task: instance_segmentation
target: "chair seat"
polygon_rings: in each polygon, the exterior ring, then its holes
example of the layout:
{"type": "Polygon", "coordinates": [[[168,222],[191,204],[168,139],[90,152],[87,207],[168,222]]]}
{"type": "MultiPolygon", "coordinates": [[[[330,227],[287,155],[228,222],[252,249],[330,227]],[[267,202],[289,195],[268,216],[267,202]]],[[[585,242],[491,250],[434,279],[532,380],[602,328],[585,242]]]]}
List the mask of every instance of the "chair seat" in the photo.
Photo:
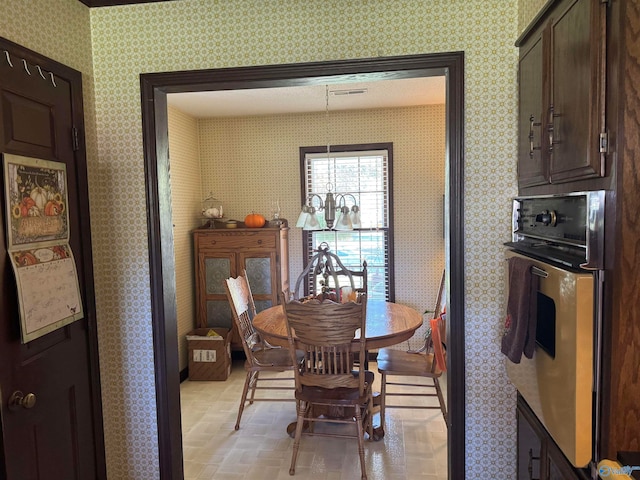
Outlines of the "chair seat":
{"type": "MultiPolygon", "coordinates": [[[[318,404],[328,404],[341,406],[358,405],[365,403],[371,390],[371,387],[374,380],[374,373],[370,371],[365,371],[365,382],[368,384],[363,396],[359,396],[359,388],[326,388],[314,386],[303,386],[301,391],[296,391],[295,395],[295,399],[318,404]]],[[[354,376],[358,377],[358,372],[354,372],[354,376]]]]}
{"type": "Polygon", "coordinates": [[[282,367],[286,369],[292,369],[293,367],[291,356],[287,348],[269,348],[268,349],[258,350],[253,352],[254,360],[261,366],[265,366],[282,367]]]}
{"type": "Polygon", "coordinates": [[[432,367],[434,356],[432,353],[427,354],[413,353],[386,348],[378,350],[377,363],[378,370],[382,373],[396,375],[419,376],[431,377],[438,376],[442,373],[438,367],[432,372],[432,367]]]}

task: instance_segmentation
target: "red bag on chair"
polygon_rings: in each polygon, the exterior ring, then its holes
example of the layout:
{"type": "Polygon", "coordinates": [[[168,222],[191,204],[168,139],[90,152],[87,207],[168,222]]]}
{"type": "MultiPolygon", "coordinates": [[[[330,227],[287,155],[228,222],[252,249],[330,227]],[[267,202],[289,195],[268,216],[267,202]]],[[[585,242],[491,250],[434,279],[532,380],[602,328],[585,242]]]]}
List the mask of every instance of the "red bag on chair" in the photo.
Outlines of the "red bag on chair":
{"type": "Polygon", "coordinates": [[[447,370],[445,357],[441,333],[445,330],[445,323],[444,312],[440,316],[430,320],[431,331],[433,347],[434,347],[434,355],[437,366],[443,372],[447,370]]]}

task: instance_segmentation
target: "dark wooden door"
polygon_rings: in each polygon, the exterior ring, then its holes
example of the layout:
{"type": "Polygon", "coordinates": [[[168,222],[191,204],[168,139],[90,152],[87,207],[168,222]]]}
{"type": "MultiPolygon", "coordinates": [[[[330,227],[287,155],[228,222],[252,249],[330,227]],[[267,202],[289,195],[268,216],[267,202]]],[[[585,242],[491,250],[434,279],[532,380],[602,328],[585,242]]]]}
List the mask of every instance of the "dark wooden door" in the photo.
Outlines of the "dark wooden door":
{"type": "Polygon", "coordinates": [[[0,247],[0,396],[0,479],[15,480],[81,480],[106,478],[97,348],[96,324],[90,237],[86,161],[84,148],[81,73],[5,40],[0,40],[0,152],[60,162],[66,165],[67,176],[70,243],[75,259],[84,312],[84,318],[27,343],[21,343],[19,313],[15,281],[4,242],[6,229],[4,183],[0,213],[0,227],[3,231],[0,247]],[[15,391],[35,395],[36,402],[30,409],[22,406],[9,408],[9,399],[15,391]]]}
{"type": "Polygon", "coordinates": [[[542,451],[542,437],[541,433],[532,423],[532,413],[521,407],[519,398],[516,412],[517,418],[517,480],[526,480],[541,479],[542,451]]]}
{"type": "Polygon", "coordinates": [[[605,81],[605,54],[606,4],[597,0],[565,0],[558,5],[551,21],[550,47],[552,60],[551,65],[551,96],[547,121],[552,141],[550,175],[552,184],[604,175],[604,152],[600,153],[600,133],[605,131],[604,121],[605,81]]]}
{"type": "Polygon", "coordinates": [[[549,440],[547,450],[546,467],[548,480],[577,480],[580,478],[577,473],[559,449],[553,444],[552,440],[549,440]]]}
{"type": "Polygon", "coordinates": [[[519,104],[518,183],[521,188],[549,183],[548,172],[546,132],[546,123],[544,117],[545,108],[543,106],[547,101],[544,86],[544,76],[545,68],[543,63],[545,59],[543,52],[543,30],[536,33],[527,43],[520,48],[519,73],[519,104]]]}

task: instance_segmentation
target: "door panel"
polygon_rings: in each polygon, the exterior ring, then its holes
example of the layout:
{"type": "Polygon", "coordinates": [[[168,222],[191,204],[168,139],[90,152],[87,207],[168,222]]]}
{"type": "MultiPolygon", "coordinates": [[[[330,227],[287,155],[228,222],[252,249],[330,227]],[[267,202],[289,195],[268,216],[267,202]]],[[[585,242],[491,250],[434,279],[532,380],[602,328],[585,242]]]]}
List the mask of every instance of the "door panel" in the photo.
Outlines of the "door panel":
{"type": "Polygon", "coordinates": [[[545,99],[543,93],[543,34],[541,33],[530,40],[531,46],[523,47],[519,64],[519,116],[518,179],[520,188],[548,183],[548,177],[546,157],[543,153],[546,147],[545,140],[543,103],[545,99]]]}
{"type": "Polygon", "coordinates": [[[540,479],[540,472],[542,448],[542,441],[539,433],[529,421],[525,412],[520,409],[518,404],[518,409],[516,410],[517,418],[517,479],[521,480],[540,479]]]}
{"type": "MultiPolygon", "coordinates": [[[[0,61],[0,152],[62,162],[66,165],[69,200],[70,242],[75,258],[85,318],[24,344],[20,340],[20,322],[15,281],[4,241],[0,243],[0,391],[1,436],[0,477],[9,480],[36,480],[106,479],[99,381],[88,202],[85,154],[80,141],[74,150],[73,132],[76,127],[81,133],[83,124],[81,82],[81,73],[0,38],[0,48],[9,52],[13,67],[4,60],[0,61]],[[16,391],[35,395],[36,403],[30,408],[19,406],[9,407],[9,397],[16,391]],[[36,65],[44,72],[41,76],[36,65]],[[48,72],[54,75],[53,82],[48,72]]],[[[0,226],[4,240],[6,227],[3,185],[0,226]]]]}
{"type": "Polygon", "coordinates": [[[604,175],[601,166],[604,157],[599,151],[599,134],[604,131],[604,88],[602,46],[605,42],[601,36],[606,14],[606,2],[595,2],[591,0],[566,0],[557,7],[559,11],[551,23],[551,46],[553,59],[551,73],[551,104],[554,110],[549,113],[549,129],[553,135],[550,173],[552,183],[559,183],[584,178],[598,177],[604,175]]]}
{"type": "Polygon", "coordinates": [[[53,157],[55,136],[55,132],[52,111],[49,105],[44,105],[40,102],[9,91],[3,91],[2,100],[3,123],[4,129],[4,142],[7,148],[23,151],[31,151],[35,155],[53,157]]]}

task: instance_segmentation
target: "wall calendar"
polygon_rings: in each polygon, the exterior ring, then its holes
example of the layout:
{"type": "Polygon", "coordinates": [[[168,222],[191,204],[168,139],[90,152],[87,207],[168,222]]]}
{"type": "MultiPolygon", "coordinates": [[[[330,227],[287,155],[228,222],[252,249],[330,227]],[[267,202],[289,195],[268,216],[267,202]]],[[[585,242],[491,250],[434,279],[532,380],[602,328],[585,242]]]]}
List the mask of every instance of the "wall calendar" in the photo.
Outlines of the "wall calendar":
{"type": "Polygon", "coordinates": [[[83,317],[83,311],[75,261],[69,243],[69,219],[68,208],[69,202],[66,178],[66,164],[4,153],[4,168],[7,235],[7,250],[16,280],[20,317],[22,343],[26,343],[83,317]]]}

